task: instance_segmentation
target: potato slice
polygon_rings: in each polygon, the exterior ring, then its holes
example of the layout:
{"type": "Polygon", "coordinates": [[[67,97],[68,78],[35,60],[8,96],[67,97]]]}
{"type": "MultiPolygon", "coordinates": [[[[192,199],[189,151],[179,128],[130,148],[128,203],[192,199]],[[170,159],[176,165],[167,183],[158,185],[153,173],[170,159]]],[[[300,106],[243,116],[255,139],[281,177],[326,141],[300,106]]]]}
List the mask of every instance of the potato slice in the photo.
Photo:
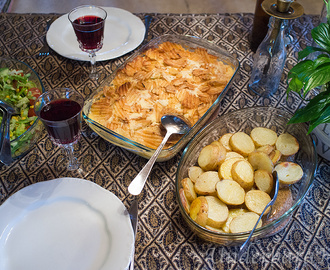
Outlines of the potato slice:
{"type": "Polygon", "coordinates": [[[280,184],[283,184],[288,185],[293,184],[297,182],[302,178],[303,174],[303,170],[299,164],[292,162],[282,162],[277,165],[276,166],[274,170],[277,172],[280,184]]]}
{"type": "Polygon", "coordinates": [[[261,169],[266,170],[270,173],[272,173],[274,166],[274,165],[271,159],[266,153],[262,152],[253,152],[248,156],[248,160],[252,166],[254,170],[256,170],[261,169]]]}
{"type": "Polygon", "coordinates": [[[255,145],[251,137],[245,133],[243,132],[237,132],[231,136],[229,141],[230,147],[231,147],[233,151],[235,151],[244,156],[248,156],[251,153],[255,151],[255,145]]]}
{"type": "Polygon", "coordinates": [[[185,193],[186,197],[189,202],[192,202],[197,196],[195,190],[194,185],[190,178],[185,178],[181,180],[181,183],[185,193]]]}
{"type": "Polygon", "coordinates": [[[239,158],[244,159],[244,157],[238,153],[237,152],[229,151],[231,152],[227,152],[226,155],[225,160],[223,161],[225,161],[232,158],[239,158]]]}
{"type": "Polygon", "coordinates": [[[214,196],[205,196],[206,199],[208,204],[208,215],[207,222],[206,224],[212,227],[216,228],[220,228],[226,221],[228,217],[228,206],[216,197],[214,196]]]}
{"type": "Polygon", "coordinates": [[[242,159],[238,157],[234,158],[236,157],[229,159],[224,161],[220,166],[218,173],[219,173],[219,177],[222,179],[233,179],[232,176],[232,172],[231,174],[233,164],[237,161],[242,160],[242,159]]]}
{"type": "Polygon", "coordinates": [[[286,133],[282,133],[284,134],[279,135],[275,145],[276,145],[276,149],[280,151],[283,154],[281,155],[289,156],[293,155],[298,152],[299,148],[299,143],[295,137],[290,134],[286,133]]]}
{"type": "Polygon", "coordinates": [[[241,185],[240,186],[244,189],[251,189],[254,184],[254,172],[253,168],[250,163],[247,160],[243,159],[238,161],[237,161],[233,164],[231,172],[233,180],[234,180],[241,185]]]}
{"type": "Polygon", "coordinates": [[[220,228],[215,228],[208,225],[206,225],[205,228],[211,231],[219,233],[226,233],[220,228]]]}
{"type": "MultiPolygon", "coordinates": [[[[239,215],[232,220],[229,227],[231,233],[234,233],[247,232],[252,230],[258,220],[259,216],[259,215],[253,212],[249,212],[239,215]]],[[[260,228],[262,226],[262,222],[261,219],[257,226],[257,228],[260,228]]]]}
{"type": "Polygon", "coordinates": [[[245,192],[243,188],[236,182],[232,180],[224,179],[217,183],[216,186],[217,195],[219,199],[228,205],[240,205],[244,203],[245,196],[245,192]]]}
{"type": "Polygon", "coordinates": [[[222,230],[227,233],[230,233],[230,231],[229,227],[232,220],[237,216],[244,213],[248,212],[248,210],[243,208],[232,208],[234,209],[229,209],[228,217],[225,223],[222,227],[222,230]]]}
{"type": "Polygon", "coordinates": [[[213,144],[217,146],[223,146],[220,142],[216,140],[217,141],[214,141],[210,144],[213,144]]]}
{"type": "Polygon", "coordinates": [[[272,190],[273,186],[273,178],[272,174],[265,170],[259,169],[260,170],[256,170],[254,174],[254,181],[258,189],[265,192],[269,194],[272,190]]]}
{"type": "Polygon", "coordinates": [[[220,179],[217,172],[213,171],[206,171],[197,178],[195,184],[195,192],[200,195],[215,195],[216,193],[216,185],[220,180],[220,179]]]}
{"type": "Polygon", "coordinates": [[[204,172],[204,170],[198,166],[192,166],[188,168],[188,176],[191,180],[194,184],[195,183],[197,178],[204,172]]]}
{"type": "Polygon", "coordinates": [[[186,197],[185,193],[182,187],[179,191],[180,198],[183,206],[185,210],[189,215],[190,212],[190,203],[186,197]]]}
{"type": "Polygon", "coordinates": [[[266,145],[262,146],[256,149],[256,151],[261,152],[263,152],[267,154],[268,155],[273,151],[275,150],[275,147],[271,145],[266,145]]]}
{"type": "Polygon", "coordinates": [[[207,201],[204,196],[199,196],[192,202],[190,208],[190,212],[189,214],[193,221],[202,226],[205,227],[207,221],[208,215],[208,205],[207,201]]]}
{"type": "Polygon", "coordinates": [[[274,165],[281,159],[282,155],[280,151],[276,149],[272,151],[269,155],[269,156],[271,159],[274,165]]]}
{"type": "Polygon", "coordinates": [[[274,145],[277,139],[277,133],[274,131],[268,128],[261,127],[257,127],[253,129],[252,130],[250,134],[251,137],[257,148],[265,145],[274,145]]]}
{"type": "Polygon", "coordinates": [[[227,133],[223,135],[222,135],[219,140],[220,143],[224,146],[227,151],[231,151],[233,149],[231,149],[229,141],[231,137],[234,134],[232,133],[227,133]]]}
{"type": "Polygon", "coordinates": [[[219,167],[221,162],[225,159],[226,153],[226,149],[219,143],[218,145],[214,144],[210,144],[204,147],[201,151],[198,157],[198,164],[204,171],[217,170],[218,170],[219,167]]]}
{"type": "MultiPolygon", "coordinates": [[[[249,190],[245,195],[245,204],[247,208],[251,211],[256,213],[256,214],[260,215],[266,206],[271,200],[271,197],[266,192],[259,190],[249,190]]],[[[268,208],[265,212],[266,215],[270,210],[270,207],[268,207],[268,208]]]]}

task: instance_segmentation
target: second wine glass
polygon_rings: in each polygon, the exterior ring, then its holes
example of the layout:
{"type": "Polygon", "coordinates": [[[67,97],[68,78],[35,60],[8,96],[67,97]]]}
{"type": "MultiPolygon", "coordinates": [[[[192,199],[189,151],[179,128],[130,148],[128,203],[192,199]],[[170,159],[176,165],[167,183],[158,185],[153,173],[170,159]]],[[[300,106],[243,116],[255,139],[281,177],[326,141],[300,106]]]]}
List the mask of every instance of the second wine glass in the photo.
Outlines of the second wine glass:
{"type": "Polygon", "coordinates": [[[64,148],[69,159],[68,170],[75,170],[79,168],[79,164],[73,153],[73,145],[79,140],[81,127],[82,115],[82,109],[84,104],[84,100],[81,94],[74,90],[69,88],[57,88],[44,93],[35,101],[34,110],[43,123],[53,143],[56,145],[64,148]]]}
{"type": "Polygon", "coordinates": [[[81,50],[88,53],[90,59],[91,65],[91,69],[89,75],[90,79],[98,79],[99,74],[95,66],[96,60],[96,52],[100,50],[103,45],[104,27],[107,14],[105,10],[101,8],[96,6],[85,5],[77,7],[70,11],[68,15],[69,20],[73,27],[75,33],[81,50]]]}

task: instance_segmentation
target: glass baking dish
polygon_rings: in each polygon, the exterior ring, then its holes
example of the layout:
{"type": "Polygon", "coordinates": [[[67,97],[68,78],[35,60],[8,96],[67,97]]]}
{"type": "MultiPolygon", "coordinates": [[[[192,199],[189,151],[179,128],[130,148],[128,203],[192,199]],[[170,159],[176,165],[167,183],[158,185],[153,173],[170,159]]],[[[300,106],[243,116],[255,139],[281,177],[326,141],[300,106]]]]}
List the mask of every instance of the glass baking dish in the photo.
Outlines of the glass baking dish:
{"type": "Polygon", "coordinates": [[[233,75],[228,83],[212,105],[206,112],[195,124],[188,133],[181,137],[179,141],[175,145],[170,148],[162,150],[157,160],[159,162],[168,160],[175,156],[207,122],[217,116],[220,102],[229,89],[232,82],[239,67],[239,61],[233,56],[213,43],[207,41],[196,37],[188,36],[168,35],[164,35],[154,39],[133,54],[106,79],[85,102],[83,110],[83,117],[91,129],[104,139],[116,145],[145,158],[149,159],[153,154],[155,150],[125,137],[111,130],[90,118],[89,117],[89,113],[92,105],[101,91],[103,91],[104,86],[109,86],[115,77],[118,70],[122,69],[126,64],[143,54],[144,51],[156,47],[160,44],[167,41],[179,44],[186,49],[194,49],[200,47],[206,49],[208,53],[216,56],[218,60],[232,67],[234,71],[233,75]]]}

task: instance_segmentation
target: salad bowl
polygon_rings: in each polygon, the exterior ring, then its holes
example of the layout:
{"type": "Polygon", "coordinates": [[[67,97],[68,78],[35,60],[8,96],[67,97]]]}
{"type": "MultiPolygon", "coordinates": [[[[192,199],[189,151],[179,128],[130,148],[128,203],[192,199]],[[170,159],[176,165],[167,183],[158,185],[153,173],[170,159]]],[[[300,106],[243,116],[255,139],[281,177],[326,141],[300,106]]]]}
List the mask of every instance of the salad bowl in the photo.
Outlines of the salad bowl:
{"type": "MultiPolygon", "coordinates": [[[[11,118],[10,127],[10,137],[11,153],[13,159],[21,157],[31,149],[39,138],[42,132],[43,126],[41,122],[34,114],[33,105],[37,96],[44,92],[44,88],[41,80],[37,73],[27,64],[18,60],[2,57],[0,57],[0,99],[12,105],[17,111],[19,113],[11,118]]],[[[0,123],[2,120],[2,111],[0,111],[0,123]]]]}

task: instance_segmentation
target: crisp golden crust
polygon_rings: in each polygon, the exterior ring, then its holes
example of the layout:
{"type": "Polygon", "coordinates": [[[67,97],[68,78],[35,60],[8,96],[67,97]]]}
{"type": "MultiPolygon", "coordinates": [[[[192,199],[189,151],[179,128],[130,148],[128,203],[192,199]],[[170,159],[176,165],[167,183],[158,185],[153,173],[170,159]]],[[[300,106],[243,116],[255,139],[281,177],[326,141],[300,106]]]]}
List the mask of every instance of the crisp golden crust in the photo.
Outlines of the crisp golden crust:
{"type": "MultiPolygon", "coordinates": [[[[217,57],[210,54],[203,48],[197,48],[193,50],[187,50],[179,44],[168,42],[164,42],[157,47],[149,49],[128,63],[118,71],[110,86],[105,86],[103,90],[92,105],[88,116],[95,121],[112,130],[128,138],[151,148],[157,148],[165,134],[161,132],[160,119],[164,113],[171,113],[183,116],[193,124],[207,111],[230,80],[234,71],[230,66],[219,61],[217,57]]],[[[171,147],[179,138],[170,140],[165,148],[171,147]]]]}

